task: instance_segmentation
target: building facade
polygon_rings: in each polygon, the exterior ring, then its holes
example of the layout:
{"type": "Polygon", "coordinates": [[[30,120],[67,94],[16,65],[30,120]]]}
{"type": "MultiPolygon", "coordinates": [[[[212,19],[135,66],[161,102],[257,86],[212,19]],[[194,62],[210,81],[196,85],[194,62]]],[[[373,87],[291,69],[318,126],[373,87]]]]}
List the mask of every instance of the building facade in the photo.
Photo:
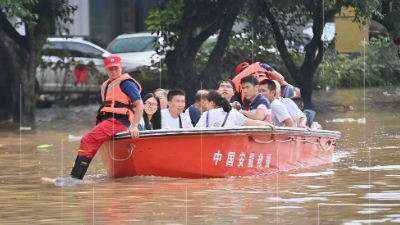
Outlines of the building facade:
{"type": "MultiPolygon", "coordinates": [[[[121,34],[147,31],[147,25],[144,23],[147,18],[149,10],[158,7],[159,1],[157,0],[69,0],[69,5],[77,5],[78,9],[73,16],[74,23],[70,24],[64,24],[69,30],[69,35],[78,36],[88,36],[100,40],[108,45],[115,37],[121,34]]],[[[54,33],[51,35],[60,35],[54,33]]]]}

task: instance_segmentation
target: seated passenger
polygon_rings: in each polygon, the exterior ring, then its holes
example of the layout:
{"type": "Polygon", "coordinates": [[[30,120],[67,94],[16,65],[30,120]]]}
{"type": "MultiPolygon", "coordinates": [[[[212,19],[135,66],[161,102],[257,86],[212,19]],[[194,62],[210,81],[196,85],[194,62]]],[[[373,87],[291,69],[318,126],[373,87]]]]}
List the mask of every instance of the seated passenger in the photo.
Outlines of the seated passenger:
{"type": "MultiPolygon", "coordinates": [[[[282,91],[283,97],[300,96],[300,89],[293,86],[287,83],[282,75],[276,71],[273,67],[265,63],[256,62],[250,65],[246,61],[237,66],[236,71],[236,77],[232,79],[235,84],[239,84],[240,79],[251,74],[256,77],[257,77],[259,82],[265,79],[270,79],[278,81],[282,87],[282,91]]],[[[245,100],[242,92],[241,91],[242,89],[240,85],[236,85],[238,95],[236,93],[233,100],[241,103],[245,100]]],[[[245,101],[245,106],[247,106],[247,101],[245,101]]]]}
{"type": "Polygon", "coordinates": [[[231,108],[233,107],[230,104],[221,94],[214,90],[211,90],[206,96],[207,106],[209,109],[208,111],[203,113],[201,117],[196,126],[196,128],[211,127],[224,127],[247,126],[270,126],[275,131],[275,126],[264,121],[248,119],[243,115],[236,110],[231,108]]]}
{"type": "Polygon", "coordinates": [[[162,110],[167,108],[167,100],[168,90],[166,89],[157,88],[159,89],[155,90],[154,94],[159,98],[161,104],[160,105],[160,109],[162,110]]]}
{"type": "MultiPolygon", "coordinates": [[[[307,124],[307,118],[305,115],[298,106],[292,99],[288,98],[278,98],[279,101],[281,101],[289,113],[292,118],[294,122],[294,126],[296,127],[296,126],[300,128],[308,128],[306,124],[307,124]]],[[[274,81],[276,85],[276,89],[277,95],[275,96],[280,96],[281,89],[280,84],[276,81],[274,81]]]]}
{"type": "Polygon", "coordinates": [[[260,82],[260,90],[261,94],[265,96],[270,102],[271,104],[272,118],[272,122],[277,126],[293,127],[294,126],[294,122],[286,108],[280,101],[276,99],[277,94],[276,91],[276,85],[274,81],[267,79],[260,82]]]}
{"type": "Polygon", "coordinates": [[[232,104],[233,108],[234,108],[247,117],[251,119],[264,121],[271,122],[271,108],[269,100],[259,93],[259,82],[256,77],[250,75],[241,79],[240,83],[242,86],[243,92],[246,99],[250,100],[251,103],[249,105],[245,110],[241,110],[241,104],[236,101],[232,104]]]}
{"type": "Polygon", "coordinates": [[[229,102],[231,102],[233,96],[235,95],[236,89],[234,82],[230,79],[226,79],[228,78],[221,80],[217,83],[218,88],[218,92],[224,96],[227,100],[229,102]]]}
{"type": "Polygon", "coordinates": [[[138,128],[139,131],[152,130],[161,129],[161,114],[160,103],[159,99],[155,94],[151,93],[145,95],[143,99],[144,105],[144,109],[143,116],[139,123],[138,128]]]}
{"type": "Polygon", "coordinates": [[[185,114],[188,115],[194,127],[196,125],[203,112],[207,110],[206,108],[205,101],[204,97],[208,92],[204,90],[200,90],[196,93],[195,98],[195,103],[186,109],[185,114]]]}
{"type": "Polygon", "coordinates": [[[182,112],[185,106],[185,93],[183,90],[177,89],[173,89],[168,92],[168,97],[167,95],[168,103],[168,108],[161,111],[162,115],[162,128],[165,129],[192,128],[193,126],[189,117],[183,113],[182,112]]]}

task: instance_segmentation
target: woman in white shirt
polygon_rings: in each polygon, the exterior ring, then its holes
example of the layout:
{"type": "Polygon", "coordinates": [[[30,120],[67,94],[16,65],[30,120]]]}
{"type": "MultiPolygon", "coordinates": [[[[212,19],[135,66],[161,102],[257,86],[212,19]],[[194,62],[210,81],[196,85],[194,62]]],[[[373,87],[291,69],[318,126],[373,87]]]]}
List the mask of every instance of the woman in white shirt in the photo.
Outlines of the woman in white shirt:
{"type": "Polygon", "coordinates": [[[143,99],[144,105],[144,109],[143,116],[139,123],[138,128],[139,131],[152,130],[161,129],[161,118],[160,101],[158,97],[154,94],[150,93],[145,95],[143,99]]]}
{"type": "Polygon", "coordinates": [[[212,90],[205,96],[206,100],[206,105],[209,110],[203,113],[201,117],[196,125],[196,128],[209,127],[224,127],[247,126],[270,126],[275,131],[275,126],[264,121],[255,120],[249,119],[237,111],[238,110],[233,109],[229,102],[219,92],[212,90]]]}

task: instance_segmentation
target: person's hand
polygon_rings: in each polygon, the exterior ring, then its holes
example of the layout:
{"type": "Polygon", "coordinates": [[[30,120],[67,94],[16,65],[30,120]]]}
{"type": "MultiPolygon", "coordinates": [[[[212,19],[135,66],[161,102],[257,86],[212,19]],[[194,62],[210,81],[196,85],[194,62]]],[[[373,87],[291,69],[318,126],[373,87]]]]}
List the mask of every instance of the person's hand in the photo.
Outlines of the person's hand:
{"type": "Polygon", "coordinates": [[[297,126],[300,128],[304,128],[308,130],[309,132],[310,130],[310,128],[304,124],[297,126]]]}
{"type": "Polygon", "coordinates": [[[232,103],[232,107],[237,110],[239,110],[237,111],[241,110],[241,104],[238,102],[236,101],[232,103]]]}
{"type": "Polygon", "coordinates": [[[272,72],[275,71],[274,68],[269,65],[265,63],[260,63],[260,66],[267,70],[272,72]]]}
{"type": "Polygon", "coordinates": [[[266,125],[264,126],[270,126],[274,132],[276,129],[276,127],[272,124],[265,122],[266,125]]]}
{"type": "Polygon", "coordinates": [[[126,132],[131,134],[131,138],[134,139],[139,138],[139,132],[137,126],[132,126],[127,130],[128,131],[126,132]]]}

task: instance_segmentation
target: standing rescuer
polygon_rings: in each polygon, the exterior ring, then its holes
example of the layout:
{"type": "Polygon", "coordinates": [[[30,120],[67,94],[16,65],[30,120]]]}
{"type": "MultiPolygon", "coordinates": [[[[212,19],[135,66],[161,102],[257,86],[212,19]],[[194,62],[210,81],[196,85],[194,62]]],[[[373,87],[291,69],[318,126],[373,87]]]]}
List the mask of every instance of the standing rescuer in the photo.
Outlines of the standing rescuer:
{"type": "Polygon", "coordinates": [[[139,83],[127,74],[121,74],[122,69],[121,58],[116,55],[110,55],[105,60],[105,68],[108,75],[109,79],[104,82],[101,87],[102,104],[96,117],[98,123],[92,130],[82,137],[77,157],[71,172],[70,177],[82,180],[92,159],[95,155],[102,144],[111,138],[114,134],[125,130],[131,134],[132,139],[139,138],[138,125],[143,113],[143,103],[140,95],[141,87],[139,83]]]}

